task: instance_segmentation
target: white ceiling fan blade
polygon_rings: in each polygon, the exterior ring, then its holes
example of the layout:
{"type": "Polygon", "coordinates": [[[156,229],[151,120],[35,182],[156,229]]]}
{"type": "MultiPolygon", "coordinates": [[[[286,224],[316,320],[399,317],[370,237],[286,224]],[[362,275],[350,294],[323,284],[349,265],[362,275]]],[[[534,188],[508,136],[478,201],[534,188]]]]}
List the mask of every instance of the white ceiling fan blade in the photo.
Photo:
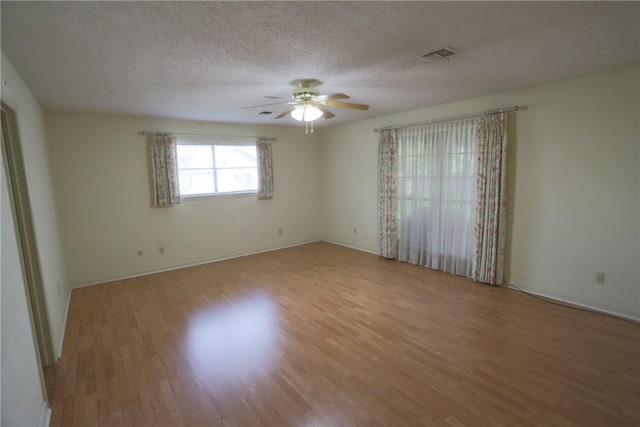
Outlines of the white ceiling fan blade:
{"type": "Polygon", "coordinates": [[[272,103],[262,104],[244,107],[241,108],[244,109],[248,109],[261,107],[277,105],[290,104],[294,103],[292,101],[288,102],[284,102],[284,101],[282,102],[272,103]]]}

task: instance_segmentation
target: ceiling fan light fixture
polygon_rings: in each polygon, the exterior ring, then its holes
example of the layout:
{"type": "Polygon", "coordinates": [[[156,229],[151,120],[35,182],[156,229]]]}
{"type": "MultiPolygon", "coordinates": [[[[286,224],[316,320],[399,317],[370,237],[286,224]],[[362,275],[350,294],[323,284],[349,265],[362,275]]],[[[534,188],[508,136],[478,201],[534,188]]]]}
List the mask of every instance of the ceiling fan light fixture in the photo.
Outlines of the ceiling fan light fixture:
{"type": "Polygon", "coordinates": [[[300,104],[295,107],[295,109],[291,112],[291,116],[296,120],[300,121],[311,122],[320,118],[324,113],[314,105],[310,104],[300,104]]]}
{"type": "MultiPolygon", "coordinates": [[[[315,87],[322,83],[314,79],[300,79],[292,82],[293,86],[298,86],[293,90],[289,101],[258,105],[243,108],[252,108],[286,104],[287,107],[274,117],[277,119],[281,119],[289,116],[296,120],[305,124],[306,133],[313,133],[314,121],[322,117],[326,119],[330,119],[336,116],[327,107],[332,107],[347,108],[365,111],[369,109],[369,105],[346,102],[342,101],[351,98],[347,95],[342,93],[322,94],[315,87]]],[[[269,114],[268,110],[258,114],[269,114]]]]}

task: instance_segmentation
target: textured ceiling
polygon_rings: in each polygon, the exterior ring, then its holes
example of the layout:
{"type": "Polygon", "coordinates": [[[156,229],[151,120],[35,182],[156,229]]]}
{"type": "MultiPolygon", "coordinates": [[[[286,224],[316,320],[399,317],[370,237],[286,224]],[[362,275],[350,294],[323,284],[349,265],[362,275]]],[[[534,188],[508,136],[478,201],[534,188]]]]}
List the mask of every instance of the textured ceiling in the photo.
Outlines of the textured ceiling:
{"type": "MultiPolygon", "coordinates": [[[[289,96],[293,79],[316,78],[322,81],[321,93],[348,93],[354,102],[370,104],[369,112],[331,108],[337,117],[326,121],[321,119],[315,125],[330,124],[393,113],[600,71],[640,61],[639,33],[640,3],[524,2],[58,2],[2,2],[2,49],[46,109],[127,113],[226,122],[295,124],[291,117],[276,121],[272,116],[258,116],[260,108],[246,109],[242,107],[275,101],[263,96],[289,96]],[[430,63],[419,55],[446,45],[461,51],[449,60],[430,63]]],[[[263,109],[278,112],[285,107],[275,106],[263,109]]]]}

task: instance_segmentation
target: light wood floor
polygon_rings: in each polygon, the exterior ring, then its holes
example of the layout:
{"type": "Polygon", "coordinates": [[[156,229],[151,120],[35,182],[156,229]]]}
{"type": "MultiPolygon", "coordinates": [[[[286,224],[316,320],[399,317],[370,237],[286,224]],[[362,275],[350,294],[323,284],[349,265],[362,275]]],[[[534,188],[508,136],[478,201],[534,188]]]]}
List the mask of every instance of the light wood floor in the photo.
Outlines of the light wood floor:
{"type": "Polygon", "coordinates": [[[468,280],[325,243],[321,243],[73,290],[62,359],[46,372],[53,410],[52,426],[209,426],[218,425],[251,426],[384,426],[640,426],[640,326],[622,320],[552,304],[512,290],[479,285],[468,280]]]}

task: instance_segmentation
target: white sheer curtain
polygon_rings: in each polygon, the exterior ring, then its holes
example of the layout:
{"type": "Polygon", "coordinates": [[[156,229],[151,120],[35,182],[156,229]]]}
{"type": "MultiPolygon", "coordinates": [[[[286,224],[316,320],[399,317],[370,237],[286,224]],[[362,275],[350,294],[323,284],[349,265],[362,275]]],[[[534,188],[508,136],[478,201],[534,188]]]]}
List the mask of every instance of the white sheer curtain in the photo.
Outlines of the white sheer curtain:
{"type": "Polygon", "coordinates": [[[476,201],[476,156],[478,119],[460,121],[398,130],[398,260],[471,277],[475,244],[474,232],[476,201]]]}

